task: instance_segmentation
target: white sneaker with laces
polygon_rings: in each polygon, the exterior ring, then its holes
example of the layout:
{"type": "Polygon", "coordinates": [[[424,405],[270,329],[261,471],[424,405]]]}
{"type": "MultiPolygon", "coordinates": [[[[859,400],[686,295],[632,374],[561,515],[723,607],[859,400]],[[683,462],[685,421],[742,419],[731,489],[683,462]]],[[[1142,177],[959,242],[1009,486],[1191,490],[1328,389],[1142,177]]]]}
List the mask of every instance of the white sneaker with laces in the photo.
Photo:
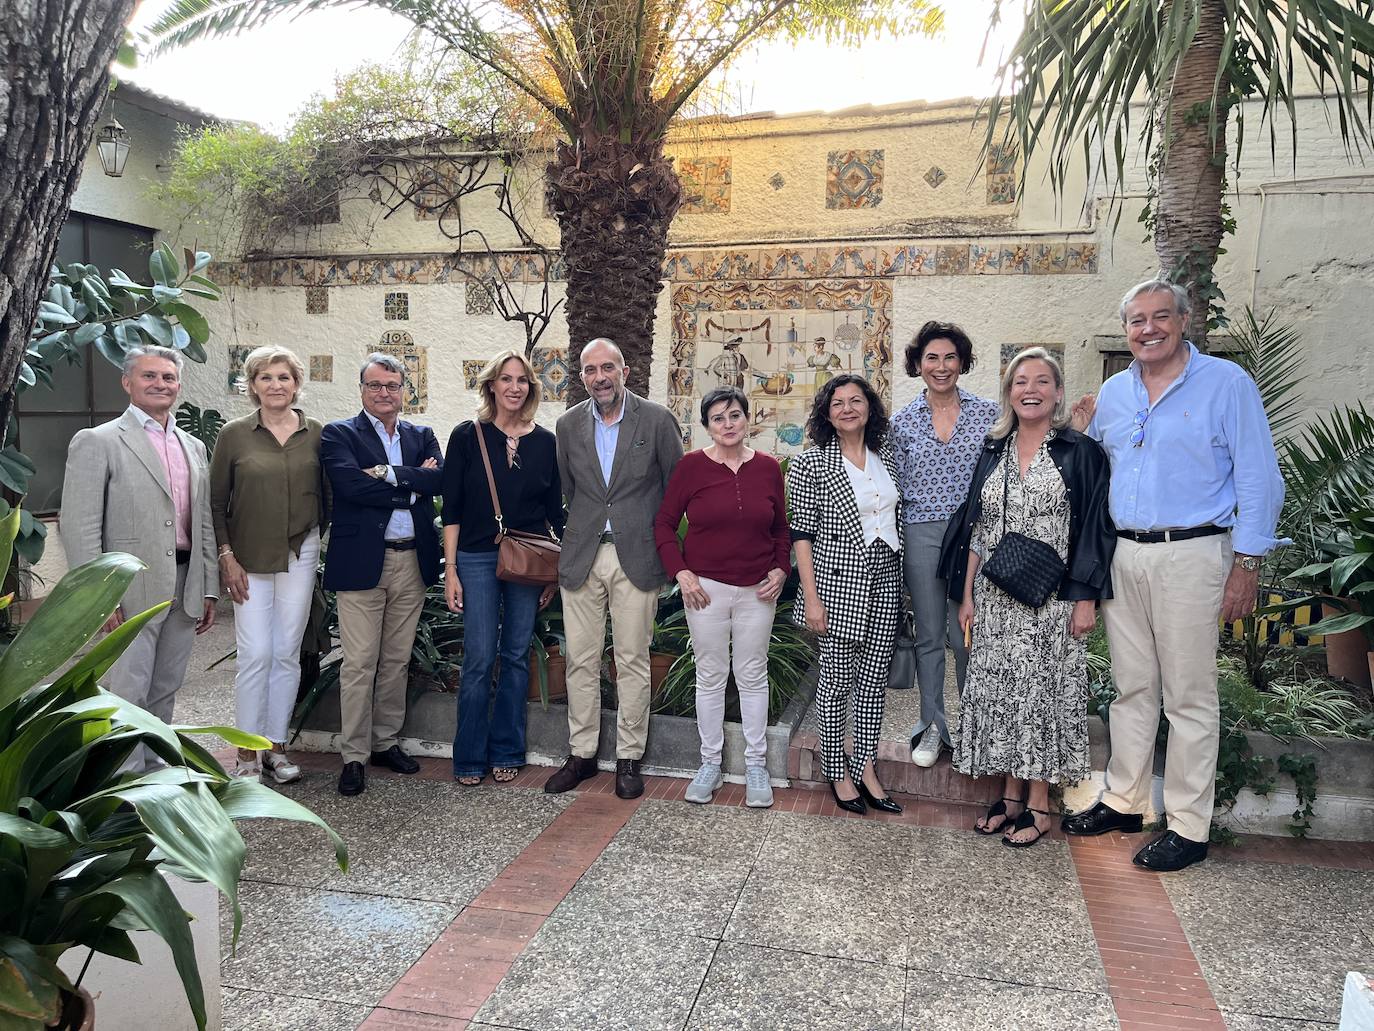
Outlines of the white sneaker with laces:
{"type": "Polygon", "coordinates": [[[934,766],[938,759],[942,742],[940,732],[937,726],[933,723],[927,727],[916,746],[912,751],[912,760],[918,767],[927,768],[934,766]]]}
{"type": "Polygon", "coordinates": [[[273,781],[280,784],[290,783],[300,779],[302,775],[300,767],[290,760],[285,753],[273,751],[267,751],[262,754],[262,763],[264,774],[271,777],[273,781]]]}
{"type": "Polygon", "coordinates": [[[246,760],[236,757],[234,768],[230,772],[230,776],[235,779],[250,780],[260,780],[261,769],[257,760],[246,760]]]}
{"type": "Polygon", "coordinates": [[[723,780],[720,763],[703,763],[687,789],[684,796],[686,801],[701,804],[711,803],[714,794],[723,784],[723,780]]]}
{"type": "Polygon", "coordinates": [[[773,794],[767,769],[762,766],[746,766],[746,796],[745,803],[747,807],[758,808],[766,808],[771,807],[774,801],[773,794]]]}

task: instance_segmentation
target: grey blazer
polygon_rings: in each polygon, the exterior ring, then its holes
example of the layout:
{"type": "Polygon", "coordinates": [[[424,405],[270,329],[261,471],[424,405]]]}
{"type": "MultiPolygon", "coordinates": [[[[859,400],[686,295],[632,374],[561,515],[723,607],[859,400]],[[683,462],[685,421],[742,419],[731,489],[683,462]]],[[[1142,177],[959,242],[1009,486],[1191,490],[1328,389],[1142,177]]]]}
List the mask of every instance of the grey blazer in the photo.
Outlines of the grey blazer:
{"type": "MultiPolygon", "coordinates": [[[[174,509],[167,475],[137,416],[127,409],[120,418],[93,428],[80,430],[72,439],[68,452],[60,517],[60,531],[69,566],[74,569],[106,552],[126,552],[138,558],[148,567],[135,576],[120,603],[127,618],[175,596],[176,577],[174,509]]],[[[200,441],[174,427],[189,464],[191,495],[191,555],[182,605],[187,615],[198,620],[203,616],[204,598],[219,596],[218,566],[210,505],[208,462],[205,447],[200,441]]]]}
{"type": "Polygon", "coordinates": [[[629,580],[640,590],[656,590],[667,581],[653,538],[653,523],[673,469],[684,453],[680,427],[669,409],[627,391],[609,485],[604,479],[595,449],[592,400],[588,399],[570,409],[556,421],[557,460],[568,513],[559,567],[561,585],[574,590],[584,584],[592,567],[601,536],[609,519],[619,560],[629,580]]]}

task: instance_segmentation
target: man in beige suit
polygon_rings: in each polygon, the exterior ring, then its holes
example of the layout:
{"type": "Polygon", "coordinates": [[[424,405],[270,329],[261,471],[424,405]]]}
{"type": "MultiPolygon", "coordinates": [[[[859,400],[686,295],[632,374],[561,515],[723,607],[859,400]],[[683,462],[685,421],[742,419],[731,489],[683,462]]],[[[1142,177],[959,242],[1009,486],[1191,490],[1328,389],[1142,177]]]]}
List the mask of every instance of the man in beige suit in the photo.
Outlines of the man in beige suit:
{"type": "MultiPolygon", "coordinates": [[[[107,684],[112,691],[166,721],[171,719],[175,695],[183,680],[195,637],[213,626],[219,583],[209,497],[207,451],[202,443],[176,427],[171,415],[179,396],[183,357],[173,349],[151,347],[131,349],[125,358],[122,382],[131,404],[118,419],[77,433],[71,441],[65,473],[60,530],[69,565],[72,569],[108,552],[128,552],[141,560],[146,568],[136,575],[104,629],[111,632],[127,618],[169,599],[174,603],[146,625],[110,671],[107,684]]],[[[144,749],[130,759],[135,768],[155,765],[144,749]]]]}
{"type": "Polygon", "coordinates": [[[647,743],[650,694],[649,649],[658,591],[667,580],[653,540],[653,523],[674,467],[683,454],[681,430],[670,410],[625,390],[626,364],[618,345],[600,337],[583,346],[580,357],[581,378],[591,396],[562,415],[557,422],[557,458],[568,511],[559,567],[566,637],[570,756],[544,787],[550,794],[566,791],[595,774],[600,724],[600,664],[609,607],[618,680],[617,760],[616,795],[634,799],[644,791],[639,766],[647,743]]]}

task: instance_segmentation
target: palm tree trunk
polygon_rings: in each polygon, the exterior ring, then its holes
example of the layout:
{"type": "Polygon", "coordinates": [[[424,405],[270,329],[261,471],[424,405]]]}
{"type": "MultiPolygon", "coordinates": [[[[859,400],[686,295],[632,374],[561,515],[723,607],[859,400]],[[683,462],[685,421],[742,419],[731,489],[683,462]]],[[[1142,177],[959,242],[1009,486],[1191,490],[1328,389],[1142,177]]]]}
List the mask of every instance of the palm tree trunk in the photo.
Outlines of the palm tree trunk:
{"type": "Polygon", "coordinates": [[[135,0],[92,3],[73,0],[15,0],[0,20],[0,52],[7,54],[6,87],[0,90],[0,166],[11,186],[0,193],[0,444],[4,441],[14,400],[14,387],[57,245],[106,96],[110,65],[122,40],[135,0]]]}
{"type": "MultiPolygon", "coordinates": [[[[548,169],[550,207],[560,223],[562,254],[567,264],[567,316],[570,338],[570,357],[575,369],[578,350],[590,339],[607,336],[620,346],[630,370],[628,386],[642,396],[646,394],[652,355],[656,298],[662,287],[662,270],[669,226],[680,204],[680,186],[670,160],[663,155],[661,138],[642,143],[625,143],[613,135],[584,130],[575,144],[560,141],[548,169]]],[[[569,395],[569,406],[586,397],[580,378],[575,375],[569,395]]]]}
{"type": "MultiPolygon", "coordinates": [[[[1230,111],[1232,104],[1230,75],[1215,81],[1223,44],[1224,0],[1203,0],[1197,33],[1173,76],[1156,101],[1158,172],[1154,240],[1161,276],[1188,284],[1192,305],[1188,337],[1205,351],[1210,303],[1222,297],[1212,277],[1223,233],[1222,204],[1230,111]]],[[[1170,2],[1159,18],[1164,22],[1170,2]]]]}

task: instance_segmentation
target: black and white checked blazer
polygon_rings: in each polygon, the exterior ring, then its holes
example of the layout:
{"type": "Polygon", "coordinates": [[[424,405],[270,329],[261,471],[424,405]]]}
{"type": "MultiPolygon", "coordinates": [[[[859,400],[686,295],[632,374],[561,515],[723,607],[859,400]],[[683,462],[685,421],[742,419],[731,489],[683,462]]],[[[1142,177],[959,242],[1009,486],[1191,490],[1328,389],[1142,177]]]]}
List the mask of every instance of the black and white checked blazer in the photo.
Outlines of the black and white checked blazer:
{"type": "MultiPolygon", "coordinates": [[[[810,540],[818,594],[826,609],[828,633],[840,638],[857,641],[867,640],[869,631],[867,618],[874,589],[861,523],[851,483],[845,470],[838,438],[826,445],[808,450],[792,461],[788,473],[789,523],[793,540],[810,540]]],[[[894,484],[898,484],[892,447],[885,442],[878,453],[894,484]]],[[[805,626],[804,599],[799,591],[794,608],[794,621],[805,626]]],[[[897,527],[902,528],[901,503],[899,493],[897,527]]]]}

